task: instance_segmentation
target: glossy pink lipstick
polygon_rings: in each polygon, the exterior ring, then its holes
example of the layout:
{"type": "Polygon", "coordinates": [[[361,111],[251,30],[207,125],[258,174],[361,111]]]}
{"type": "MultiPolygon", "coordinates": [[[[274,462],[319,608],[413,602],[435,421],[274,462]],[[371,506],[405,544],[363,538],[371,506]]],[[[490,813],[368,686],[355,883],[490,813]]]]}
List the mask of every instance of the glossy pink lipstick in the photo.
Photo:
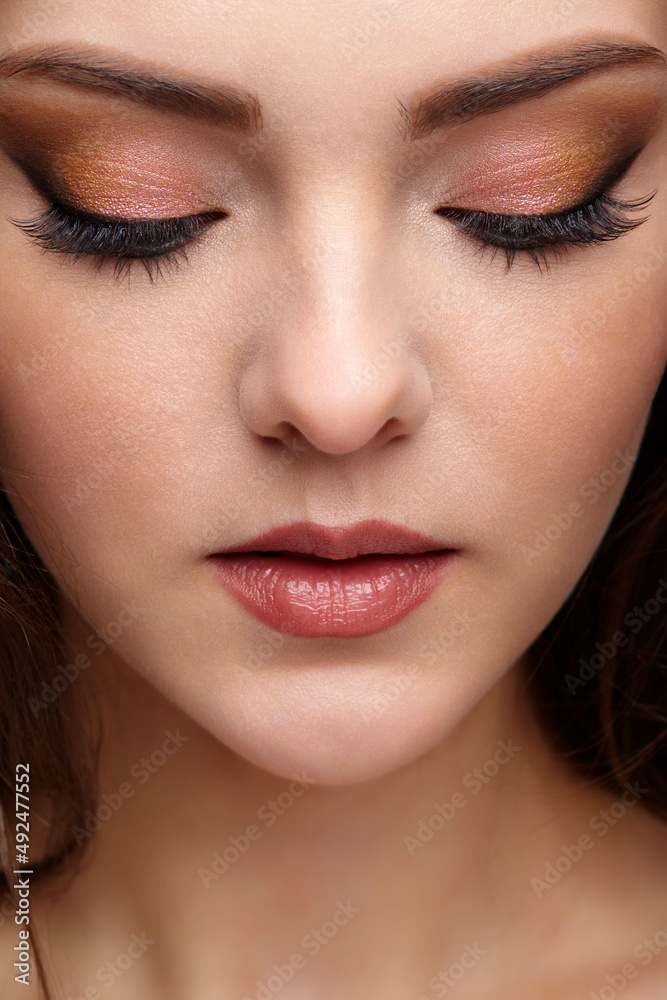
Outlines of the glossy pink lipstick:
{"type": "Polygon", "coordinates": [[[300,522],[275,529],[210,557],[219,580],[249,613],[280,632],[301,637],[336,637],[347,638],[371,635],[399,622],[428,598],[453,565],[457,550],[414,531],[379,520],[368,520],[345,527],[329,527],[310,522],[300,522]]]}

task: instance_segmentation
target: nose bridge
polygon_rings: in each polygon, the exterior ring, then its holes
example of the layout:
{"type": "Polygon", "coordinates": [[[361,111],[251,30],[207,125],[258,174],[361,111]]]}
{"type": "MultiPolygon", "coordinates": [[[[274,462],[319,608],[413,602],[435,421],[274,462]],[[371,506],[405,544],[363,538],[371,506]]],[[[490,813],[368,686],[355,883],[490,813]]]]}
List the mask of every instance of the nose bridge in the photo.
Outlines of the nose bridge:
{"type": "Polygon", "coordinates": [[[379,444],[395,436],[412,432],[420,426],[430,406],[430,389],[407,345],[405,306],[401,301],[394,269],[395,255],[389,252],[383,195],[360,176],[351,178],[349,173],[344,177],[318,178],[312,185],[300,185],[301,200],[291,199],[283,231],[281,267],[288,270],[294,260],[302,261],[299,278],[286,295],[284,305],[263,332],[261,350],[255,356],[255,369],[245,380],[241,403],[246,422],[260,435],[290,440],[295,429],[317,449],[338,454],[354,451],[374,440],[379,444]]]}
{"type": "Polygon", "coordinates": [[[284,328],[277,332],[279,343],[289,350],[291,364],[319,359],[322,364],[328,360],[331,374],[354,376],[391,342],[400,339],[402,309],[396,293],[397,283],[392,277],[393,266],[384,225],[384,212],[379,196],[368,195],[368,187],[361,183],[315,193],[308,205],[298,208],[293,217],[294,239],[299,242],[296,251],[308,264],[303,271],[298,294],[291,297],[283,320],[284,328]],[[291,341],[297,342],[300,348],[293,353],[291,341]]]}
{"type": "Polygon", "coordinates": [[[390,344],[399,340],[400,312],[393,298],[389,270],[381,252],[381,219],[349,197],[318,212],[316,221],[304,231],[318,229],[314,243],[320,247],[304,277],[300,295],[293,297],[283,330],[277,331],[283,359],[281,374],[286,388],[294,381],[304,382],[317,377],[317,394],[309,406],[333,409],[343,421],[348,410],[357,410],[365,403],[359,396],[364,394],[366,407],[383,406],[374,396],[383,396],[386,405],[400,390],[397,372],[385,369],[383,380],[369,380],[367,374],[390,344]]]}
{"type": "Polygon", "coordinates": [[[383,193],[378,190],[366,172],[349,170],[343,177],[341,170],[320,177],[306,186],[299,198],[292,198],[286,229],[288,233],[288,245],[297,245],[303,256],[311,246],[318,249],[312,256],[312,277],[324,277],[323,288],[333,296],[342,291],[354,295],[365,283],[365,279],[378,269],[385,211],[383,193]]]}

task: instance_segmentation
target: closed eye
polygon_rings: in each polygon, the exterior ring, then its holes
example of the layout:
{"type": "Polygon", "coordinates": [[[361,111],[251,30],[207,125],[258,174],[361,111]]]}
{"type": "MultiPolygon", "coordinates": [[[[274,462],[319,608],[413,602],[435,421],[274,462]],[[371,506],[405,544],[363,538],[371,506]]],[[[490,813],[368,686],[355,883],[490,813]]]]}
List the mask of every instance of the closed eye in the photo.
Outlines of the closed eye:
{"type": "Polygon", "coordinates": [[[76,260],[87,257],[97,260],[100,267],[106,262],[113,261],[115,274],[119,277],[128,272],[134,262],[140,261],[152,280],[161,274],[163,265],[177,266],[181,259],[187,259],[187,248],[195,243],[213,223],[228,216],[226,212],[207,212],[189,216],[164,219],[136,220],[110,217],[81,212],[63,204],[55,203],[35,221],[13,223],[46,251],[71,256],[76,260]]]}
{"type": "Polygon", "coordinates": [[[648,220],[648,216],[633,218],[633,214],[645,210],[657,192],[635,200],[620,200],[609,193],[626,172],[636,157],[637,152],[603,183],[602,189],[593,197],[562,212],[530,215],[520,214],[510,215],[443,206],[435,210],[435,214],[452,221],[458,230],[478,243],[481,251],[490,248],[504,250],[508,271],[518,255],[528,256],[541,268],[543,264],[548,269],[548,254],[557,255],[574,246],[591,246],[616,239],[634,230],[648,220]]]}

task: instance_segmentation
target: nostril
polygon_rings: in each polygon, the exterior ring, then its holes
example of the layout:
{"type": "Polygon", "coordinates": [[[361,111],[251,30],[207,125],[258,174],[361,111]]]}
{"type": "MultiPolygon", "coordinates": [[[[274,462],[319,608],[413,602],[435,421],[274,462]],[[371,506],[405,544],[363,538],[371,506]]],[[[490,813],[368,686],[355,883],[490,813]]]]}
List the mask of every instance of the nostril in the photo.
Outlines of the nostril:
{"type": "MultiPolygon", "coordinates": [[[[335,338],[331,332],[317,336],[307,329],[300,338],[292,328],[289,335],[277,336],[265,345],[262,353],[252,359],[241,378],[238,389],[240,410],[246,425],[265,441],[279,441],[295,455],[325,453],[332,457],[349,455],[368,446],[371,451],[390,443],[394,438],[411,436],[419,430],[430,412],[431,402],[430,378],[421,361],[409,351],[387,354],[390,363],[379,367],[362,387],[356,386],[355,377],[368,352],[368,345],[356,343],[362,335],[335,338]]],[[[356,326],[364,327],[363,318],[357,318],[356,326]]]]}

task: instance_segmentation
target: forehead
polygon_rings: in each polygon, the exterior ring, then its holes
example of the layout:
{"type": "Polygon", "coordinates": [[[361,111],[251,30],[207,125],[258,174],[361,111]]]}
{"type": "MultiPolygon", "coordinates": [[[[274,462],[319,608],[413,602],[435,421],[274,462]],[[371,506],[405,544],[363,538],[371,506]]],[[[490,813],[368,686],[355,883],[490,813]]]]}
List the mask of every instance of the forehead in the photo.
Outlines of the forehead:
{"type": "Polygon", "coordinates": [[[281,116],[304,115],[314,121],[322,114],[329,123],[365,127],[376,117],[395,114],[396,98],[412,94],[440,80],[473,74],[481,68],[557,43],[597,38],[646,43],[664,48],[667,41],[667,0],[501,0],[273,0],[110,0],[1,0],[0,5],[0,55],[14,49],[63,43],[103,45],[184,75],[247,89],[258,95],[265,113],[279,121],[281,116]]]}
{"type": "Polygon", "coordinates": [[[368,168],[369,158],[383,170],[405,137],[404,107],[417,107],[421,96],[450,81],[466,79],[540,51],[597,39],[667,48],[667,0],[487,0],[232,0],[51,0],[0,0],[0,37],[10,43],[0,54],[54,46],[92,46],[154,68],[157,75],[245,92],[260,110],[263,148],[284,154],[283,165],[299,163],[307,170],[368,168]]]}

